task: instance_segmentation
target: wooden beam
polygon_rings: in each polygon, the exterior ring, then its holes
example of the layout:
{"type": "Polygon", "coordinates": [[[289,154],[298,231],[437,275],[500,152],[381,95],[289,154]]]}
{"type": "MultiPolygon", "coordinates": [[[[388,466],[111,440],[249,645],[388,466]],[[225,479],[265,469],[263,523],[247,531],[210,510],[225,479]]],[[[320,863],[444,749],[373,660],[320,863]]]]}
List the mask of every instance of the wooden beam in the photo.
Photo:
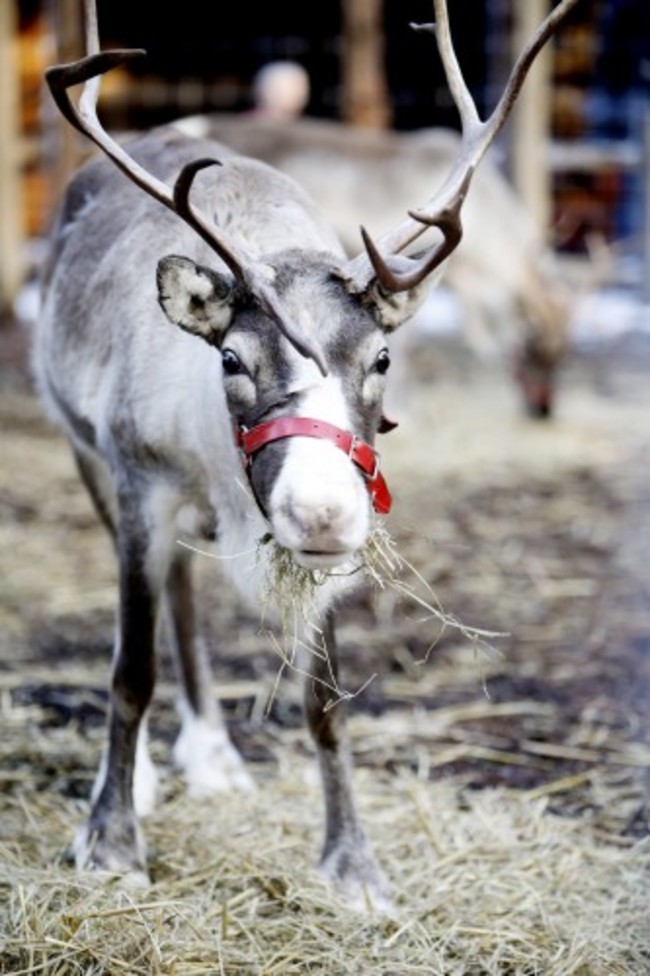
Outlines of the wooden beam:
{"type": "MultiPolygon", "coordinates": [[[[52,199],[53,206],[57,206],[71,177],[89,150],[88,141],[79,135],[63,118],[51,98],[48,90],[44,94],[44,137],[48,146],[52,199]]],[[[84,54],[83,4],[78,0],[58,0],[48,7],[49,31],[56,47],[55,61],[59,63],[73,62],[84,54]]]]}
{"type": "Polygon", "coordinates": [[[22,166],[18,48],[18,21],[17,0],[0,0],[0,312],[2,316],[11,315],[14,301],[22,283],[25,272],[25,248],[22,197],[22,166]]]}
{"type": "Polygon", "coordinates": [[[342,117],[345,122],[367,128],[382,129],[390,125],[392,114],[385,71],[383,19],[383,0],[343,0],[342,8],[343,22],[341,68],[342,82],[342,117]]]}
{"type": "MultiPolygon", "coordinates": [[[[514,108],[511,122],[512,130],[511,157],[512,177],[515,188],[542,233],[547,236],[552,218],[552,180],[547,155],[551,118],[552,46],[548,45],[541,52],[531,69],[514,108]]],[[[515,58],[549,12],[549,0],[513,0],[513,54],[515,58]]]]}

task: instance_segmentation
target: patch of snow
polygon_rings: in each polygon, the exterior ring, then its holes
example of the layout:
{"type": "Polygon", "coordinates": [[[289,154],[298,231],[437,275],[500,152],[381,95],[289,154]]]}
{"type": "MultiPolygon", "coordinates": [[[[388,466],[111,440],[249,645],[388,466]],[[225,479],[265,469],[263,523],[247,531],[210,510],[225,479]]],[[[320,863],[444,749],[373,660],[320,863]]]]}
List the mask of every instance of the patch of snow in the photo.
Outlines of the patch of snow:
{"type": "Polygon", "coordinates": [[[441,286],[432,289],[424,303],[410,321],[409,328],[423,336],[430,335],[449,335],[457,333],[462,328],[462,313],[460,303],[457,297],[451,289],[441,286]]]}
{"type": "Polygon", "coordinates": [[[631,291],[623,289],[605,289],[585,296],[580,300],[570,325],[571,340],[578,346],[604,344],[628,335],[638,333],[650,335],[650,304],[644,303],[638,295],[631,291]]]}

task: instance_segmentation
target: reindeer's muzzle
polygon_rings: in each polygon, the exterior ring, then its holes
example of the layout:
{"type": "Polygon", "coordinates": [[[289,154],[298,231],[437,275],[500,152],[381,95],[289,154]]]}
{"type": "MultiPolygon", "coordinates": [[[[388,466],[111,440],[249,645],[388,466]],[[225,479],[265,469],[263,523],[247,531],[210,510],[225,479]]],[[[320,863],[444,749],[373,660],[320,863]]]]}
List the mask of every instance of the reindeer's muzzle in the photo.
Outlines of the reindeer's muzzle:
{"type": "Polygon", "coordinates": [[[380,471],[378,454],[372,447],[352,433],[327,422],[311,418],[299,417],[281,417],[260,424],[250,429],[241,426],[236,429],[237,444],[242,452],[247,471],[254,455],[267,444],[280,439],[297,436],[329,440],[347,455],[362,473],[375,510],[378,514],[386,514],[390,511],[392,499],[384,478],[380,471]]]}

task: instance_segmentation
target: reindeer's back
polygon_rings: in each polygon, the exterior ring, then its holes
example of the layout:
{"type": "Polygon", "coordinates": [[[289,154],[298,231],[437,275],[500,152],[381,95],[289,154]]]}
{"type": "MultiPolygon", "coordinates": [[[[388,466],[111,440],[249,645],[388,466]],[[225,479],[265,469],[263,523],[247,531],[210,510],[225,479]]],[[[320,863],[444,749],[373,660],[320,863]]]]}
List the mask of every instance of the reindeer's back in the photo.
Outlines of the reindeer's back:
{"type": "MultiPolygon", "coordinates": [[[[205,208],[211,217],[253,255],[269,253],[281,246],[329,247],[337,252],[340,248],[336,237],[307,193],[290,178],[267,164],[244,156],[215,140],[191,137],[172,126],[163,126],[125,142],[129,153],[152,175],[171,186],[185,164],[200,158],[208,158],[227,165],[208,169],[197,177],[191,199],[205,208]]],[[[122,235],[132,236],[135,227],[151,230],[159,241],[182,242],[191,253],[204,251],[213,263],[216,257],[183,222],[133,184],[105,156],[97,156],[81,167],[69,184],[53,229],[50,252],[43,279],[45,289],[70,242],[83,244],[81,253],[75,251],[75,261],[94,261],[108,253],[122,235]]]]}

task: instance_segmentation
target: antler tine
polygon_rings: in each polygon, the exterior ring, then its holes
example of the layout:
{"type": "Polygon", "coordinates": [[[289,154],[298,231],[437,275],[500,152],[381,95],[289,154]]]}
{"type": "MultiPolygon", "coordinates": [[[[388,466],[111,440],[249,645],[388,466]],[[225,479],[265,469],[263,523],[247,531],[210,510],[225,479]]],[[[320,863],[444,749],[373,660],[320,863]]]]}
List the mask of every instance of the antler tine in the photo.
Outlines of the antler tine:
{"type": "Polygon", "coordinates": [[[214,165],[219,166],[223,165],[220,161],[212,158],[202,158],[193,161],[183,167],[175,182],[172,194],[173,208],[177,214],[203,238],[219,255],[237,278],[248,284],[246,270],[241,260],[230,247],[226,246],[222,240],[216,235],[212,226],[198,209],[192,205],[189,199],[190,191],[195,177],[199,171],[214,165]]]}
{"type": "Polygon", "coordinates": [[[514,102],[529,70],[536,57],[556,30],[559,24],[579,0],[562,0],[549,14],[532,37],[525,46],[516,61],[501,97],[489,121],[494,130],[490,137],[490,143],[498,132],[508,116],[514,102]]]}
{"type": "Polygon", "coordinates": [[[90,138],[136,184],[169,208],[174,210],[171,190],[167,185],[149,173],[122,149],[105,131],[99,122],[96,111],[97,83],[100,76],[117,66],[142,55],[144,51],[133,49],[124,49],[104,52],[90,55],[70,64],[58,65],[46,70],[45,77],[57,106],[67,121],[83,134],[90,138]],[[80,84],[84,84],[84,93],[76,108],[70,97],[69,89],[80,84]]]}
{"type": "Polygon", "coordinates": [[[460,153],[438,192],[419,211],[410,211],[408,218],[374,244],[365,230],[361,229],[365,252],[347,264],[344,273],[354,291],[364,291],[374,274],[384,291],[397,292],[412,288],[421,282],[453,252],[462,237],[461,209],[476,168],[508,117],[529,70],[536,57],[566,15],[579,0],[563,0],[552,10],[517,58],[500,99],[489,117],[482,122],[461,71],[452,41],[446,0],[434,0],[435,24],[410,25],[416,29],[434,33],[448,84],[460,117],[461,127],[460,153]],[[424,233],[428,226],[435,226],[442,231],[443,239],[407,272],[392,270],[381,252],[391,255],[399,253],[424,233]]]}
{"type": "Polygon", "coordinates": [[[448,207],[431,216],[418,214],[412,211],[408,212],[410,217],[419,223],[438,227],[444,238],[427,254],[418,262],[413,261],[413,267],[408,271],[399,273],[390,269],[379,253],[377,248],[365,229],[361,226],[361,234],[369,258],[379,283],[386,292],[397,292],[415,287],[448,257],[458,245],[462,237],[462,224],[460,218],[460,211],[474,171],[470,170],[467,174],[460,192],[448,207]]]}
{"type": "Polygon", "coordinates": [[[123,49],[91,54],[73,63],[55,66],[46,70],[45,76],[56,104],[63,115],[77,130],[91,139],[134,183],[187,222],[221,257],[239,279],[245,280],[244,263],[220,238],[208,219],[189,202],[189,189],[196,173],[208,165],[219,164],[216,160],[198,160],[185,167],[181,172],[173,189],[145,169],[108,134],[99,121],[96,108],[99,91],[98,83],[101,76],[115,67],[146,53],[138,49],[123,49]],[[76,108],[69,94],[69,89],[80,84],[85,86],[76,108]]]}
{"type": "Polygon", "coordinates": [[[439,0],[434,0],[434,9],[436,17],[435,23],[418,25],[412,22],[409,26],[416,31],[434,33],[445,72],[445,76],[461,119],[462,128],[468,130],[472,127],[479,127],[481,123],[475,104],[464,79],[453,45],[446,3],[439,0]]]}
{"type": "Polygon", "coordinates": [[[57,106],[67,120],[79,131],[88,137],[139,187],[185,220],[219,253],[237,276],[243,277],[244,263],[235,256],[233,251],[225,246],[210,221],[188,202],[189,189],[196,172],[206,166],[205,160],[181,174],[177,180],[178,190],[172,188],[145,169],[132,157],[104,129],[98,117],[97,110],[101,76],[119,65],[146,54],[143,49],[124,49],[100,52],[96,4],[91,0],[85,0],[84,4],[86,48],[88,53],[84,58],[69,64],[55,66],[46,70],[45,77],[57,106]],[[69,89],[83,83],[83,89],[77,105],[73,104],[69,89]],[[185,204],[182,211],[177,206],[185,204]]]}
{"type": "MultiPolygon", "coordinates": [[[[98,17],[96,3],[84,3],[85,50],[88,56],[100,54],[100,47],[98,17]]],[[[96,115],[96,107],[99,96],[100,84],[100,77],[96,76],[88,80],[84,86],[80,98],[80,105],[82,113],[86,113],[90,116],[96,115]]]]}

